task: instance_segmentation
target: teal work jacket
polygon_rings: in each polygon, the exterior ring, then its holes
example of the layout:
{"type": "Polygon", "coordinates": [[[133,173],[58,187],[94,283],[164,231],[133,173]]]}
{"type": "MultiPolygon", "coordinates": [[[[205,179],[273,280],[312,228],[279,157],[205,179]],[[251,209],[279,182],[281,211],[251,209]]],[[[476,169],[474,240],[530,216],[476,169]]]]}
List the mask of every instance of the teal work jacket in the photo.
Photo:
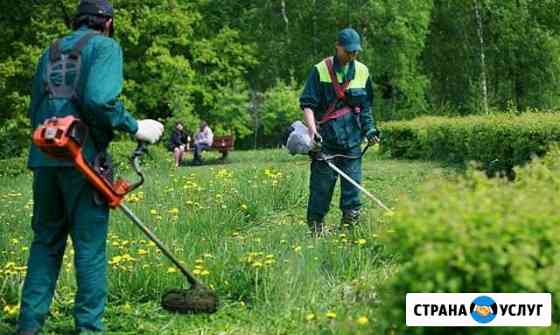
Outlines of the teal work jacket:
{"type": "MultiPolygon", "coordinates": [[[[327,148],[337,150],[347,150],[360,145],[365,137],[376,129],[372,113],[373,95],[373,87],[368,68],[363,64],[357,61],[350,61],[345,75],[336,57],[333,57],[333,64],[339,83],[343,83],[347,78],[351,79],[349,86],[345,92],[346,102],[339,101],[336,108],[341,108],[344,104],[360,107],[362,111],[358,114],[350,113],[337,119],[328,121],[320,126],[318,131],[323,139],[323,145],[327,148]]],[[[329,75],[325,59],[314,66],[307,80],[302,94],[300,98],[300,107],[313,109],[315,120],[319,121],[326,112],[329,105],[336,100],[336,94],[329,75]]]]}
{"type": "MultiPolygon", "coordinates": [[[[31,102],[28,113],[33,129],[37,128],[47,118],[73,115],[81,119],[88,125],[89,134],[82,150],[86,159],[92,162],[96,154],[105,150],[112,139],[114,130],[124,131],[134,135],[137,131],[138,124],[118,98],[123,88],[123,59],[122,50],[118,43],[111,38],[98,34],[89,40],[80,53],[81,63],[80,77],[77,88],[79,104],[75,104],[65,99],[50,98],[46,86],[46,70],[49,59],[49,48],[44,52],[39,61],[33,81],[31,102]]],[[[40,167],[72,166],[72,162],[51,158],[39,151],[39,149],[32,143],[28,159],[28,167],[32,169],[40,167]]],[[[90,31],[87,27],[82,27],[63,38],[60,46],[63,53],[68,52],[80,38],[90,31]]]]}

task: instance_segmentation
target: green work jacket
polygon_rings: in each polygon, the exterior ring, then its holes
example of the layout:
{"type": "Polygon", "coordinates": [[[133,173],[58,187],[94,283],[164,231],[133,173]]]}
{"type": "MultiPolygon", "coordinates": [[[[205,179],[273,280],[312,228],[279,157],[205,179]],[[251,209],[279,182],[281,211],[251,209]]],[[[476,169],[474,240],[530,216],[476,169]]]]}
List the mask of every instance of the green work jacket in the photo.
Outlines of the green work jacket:
{"type": "MultiPolygon", "coordinates": [[[[73,115],[81,119],[88,125],[89,134],[83,149],[84,156],[91,163],[97,153],[105,150],[112,139],[114,130],[124,131],[134,135],[139,127],[136,119],[132,117],[118,98],[122,90],[123,84],[123,60],[122,49],[116,41],[101,34],[97,34],[87,42],[80,52],[81,66],[80,76],[77,87],[78,103],[71,103],[68,99],[50,98],[46,86],[46,71],[49,58],[49,48],[44,52],[39,61],[33,81],[31,102],[28,113],[33,129],[37,128],[47,118],[73,115]]],[[[51,158],[39,151],[40,150],[32,143],[29,155],[28,168],[64,166],[72,166],[72,162],[51,158]]],[[[83,27],[63,38],[60,46],[63,53],[69,52],[79,39],[87,33],[93,31],[83,27]]]]}
{"type": "MultiPolygon", "coordinates": [[[[338,150],[347,150],[359,146],[367,135],[375,130],[374,120],[372,115],[373,87],[368,68],[363,64],[357,61],[351,61],[344,72],[336,57],[333,57],[333,63],[338,81],[342,84],[347,78],[351,80],[345,93],[346,101],[338,101],[337,108],[342,108],[345,104],[353,107],[358,106],[363,110],[359,114],[349,113],[339,118],[325,122],[319,128],[319,132],[323,139],[323,145],[327,148],[338,150]]],[[[309,108],[313,110],[315,119],[317,123],[326,112],[329,105],[336,100],[336,96],[325,60],[323,60],[314,66],[306,82],[300,101],[300,108],[309,108]]]]}

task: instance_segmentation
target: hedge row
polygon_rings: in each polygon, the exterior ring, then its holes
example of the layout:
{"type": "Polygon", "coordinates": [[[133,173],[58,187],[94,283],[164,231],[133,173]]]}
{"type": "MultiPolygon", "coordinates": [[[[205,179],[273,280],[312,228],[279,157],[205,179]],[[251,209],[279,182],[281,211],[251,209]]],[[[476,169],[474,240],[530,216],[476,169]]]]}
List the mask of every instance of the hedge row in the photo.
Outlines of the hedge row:
{"type": "MultiPolygon", "coordinates": [[[[400,268],[386,288],[383,300],[385,327],[396,328],[396,334],[479,334],[481,329],[405,328],[405,297],[407,292],[475,293],[479,292],[516,293],[547,292],[553,294],[553,311],[560,311],[560,281],[554,279],[560,272],[560,198],[557,193],[560,188],[560,151],[554,147],[543,159],[537,159],[523,168],[516,168],[517,178],[512,183],[499,178],[488,178],[481,172],[468,170],[467,175],[457,180],[443,180],[430,182],[419,192],[422,196],[401,201],[385,232],[381,236],[389,250],[400,256],[400,268]]],[[[559,330],[560,314],[553,314],[554,329],[507,328],[499,327],[489,330],[484,334],[553,334],[553,329],[559,330]]]]}
{"type": "Polygon", "coordinates": [[[542,156],[546,151],[548,146],[552,143],[560,141],[560,113],[527,113],[522,115],[506,114],[500,114],[488,116],[474,116],[457,118],[443,117],[424,117],[408,121],[385,123],[382,128],[383,135],[382,150],[393,158],[439,160],[454,162],[462,162],[475,161],[482,163],[487,170],[511,170],[513,166],[523,165],[534,156],[542,156]]]}

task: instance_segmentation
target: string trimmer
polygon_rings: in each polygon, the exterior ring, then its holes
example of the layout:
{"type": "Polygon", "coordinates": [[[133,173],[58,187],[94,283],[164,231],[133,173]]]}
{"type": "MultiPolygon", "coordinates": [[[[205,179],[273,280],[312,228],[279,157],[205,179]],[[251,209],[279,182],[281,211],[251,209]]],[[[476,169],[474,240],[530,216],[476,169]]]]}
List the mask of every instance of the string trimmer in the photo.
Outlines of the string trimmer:
{"type": "Polygon", "coordinates": [[[187,279],[190,285],[190,289],[173,289],[166,292],[162,298],[162,307],[171,311],[183,313],[212,313],[216,311],[219,303],[217,295],[205,285],[196,279],[191,273],[170,251],[156,236],[152,231],[145,226],[123,202],[124,196],[144,183],[144,176],[139,165],[139,161],[146,148],[146,143],[140,142],[132,154],[131,161],[134,170],[140,179],[132,184],[120,178],[113,182],[111,177],[102,168],[93,166],[82,156],[82,147],[86,140],[88,131],[87,125],[73,116],[68,116],[63,118],[52,118],[47,120],[33,132],[33,141],[40,150],[53,157],[73,161],[75,166],[99,192],[111,209],[120,208],[132,221],[161,251],[181,272],[187,279]]]}
{"type": "MultiPolygon", "coordinates": [[[[336,166],[332,161],[337,158],[354,159],[359,159],[363,157],[370,146],[369,142],[364,148],[359,156],[351,156],[339,154],[328,155],[320,151],[312,154],[312,159],[319,161],[323,161],[333,170],[357,188],[375,202],[376,202],[378,206],[385,210],[389,214],[393,214],[393,211],[390,209],[380,200],[345,173],[336,166]]],[[[316,137],[316,141],[321,142],[321,138],[316,137]]]]}

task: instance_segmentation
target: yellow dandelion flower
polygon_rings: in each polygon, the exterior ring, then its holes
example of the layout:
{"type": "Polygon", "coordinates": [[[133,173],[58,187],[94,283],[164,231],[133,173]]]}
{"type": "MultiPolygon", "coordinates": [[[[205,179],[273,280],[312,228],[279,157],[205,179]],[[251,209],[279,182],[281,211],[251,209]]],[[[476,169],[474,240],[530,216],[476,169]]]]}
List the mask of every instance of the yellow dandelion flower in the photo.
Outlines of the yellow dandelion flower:
{"type": "Polygon", "coordinates": [[[157,215],[157,210],[155,209],[151,209],[150,212],[150,214],[155,215],[157,215]]]}
{"type": "Polygon", "coordinates": [[[316,316],[314,315],[316,314],[310,313],[306,315],[305,318],[306,321],[310,321],[315,320],[316,316]]]}
{"type": "Polygon", "coordinates": [[[367,241],[364,239],[360,239],[354,242],[359,245],[363,245],[366,244],[367,241]]]}
{"type": "Polygon", "coordinates": [[[209,271],[205,270],[204,270],[199,274],[202,276],[207,276],[211,273],[209,271]]]}
{"type": "Polygon", "coordinates": [[[20,307],[19,303],[18,305],[7,305],[3,308],[3,312],[8,316],[12,316],[17,314],[19,311],[20,307]]]}
{"type": "Polygon", "coordinates": [[[242,210],[247,210],[248,208],[249,207],[245,204],[241,204],[240,206],[242,210]]]}
{"type": "Polygon", "coordinates": [[[122,256],[123,261],[134,262],[136,259],[132,257],[128,254],[126,254],[122,256]]]}
{"type": "Polygon", "coordinates": [[[167,273],[176,273],[177,271],[177,269],[172,267],[171,267],[167,269],[167,273]]]}
{"type": "Polygon", "coordinates": [[[336,314],[334,311],[329,311],[324,315],[328,318],[331,319],[335,319],[337,315],[336,314]]]}
{"type": "Polygon", "coordinates": [[[122,261],[122,257],[120,256],[114,256],[109,263],[112,264],[117,264],[121,262],[122,261]]]}
{"type": "Polygon", "coordinates": [[[139,249],[137,253],[139,256],[144,256],[148,254],[148,252],[147,251],[143,249],[139,249]]]}
{"type": "Polygon", "coordinates": [[[171,214],[177,214],[179,213],[179,209],[177,208],[172,208],[167,211],[171,214]]]}
{"type": "Polygon", "coordinates": [[[363,326],[363,325],[367,325],[369,322],[368,317],[366,316],[363,316],[359,317],[356,321],[357,324],[363,326]]]}
{"type": "Polygon", "coordinates": [[[199,258],[200,259],[196,259],[195,262],[195,264],[200,264],[204,263],[204,260],[199,258]]]}
{"type": "Polygon", "coordinates": [[[194,269],[193,272],[194,275],[200,275],[202,271],[199,269],[194,269]]]}
{"type": "Polygon", "coordinates": [[[257,261],[253,263],[252,266],[256,268],[259,268],[263,266],[264,265],[260,262],[257,261]]]}
{"type": "Polygon", "coordinates": [[[300,250],[302,249],[301,246],[297,246],[292,249],[296,252],[302,251],[300,250]]]}

